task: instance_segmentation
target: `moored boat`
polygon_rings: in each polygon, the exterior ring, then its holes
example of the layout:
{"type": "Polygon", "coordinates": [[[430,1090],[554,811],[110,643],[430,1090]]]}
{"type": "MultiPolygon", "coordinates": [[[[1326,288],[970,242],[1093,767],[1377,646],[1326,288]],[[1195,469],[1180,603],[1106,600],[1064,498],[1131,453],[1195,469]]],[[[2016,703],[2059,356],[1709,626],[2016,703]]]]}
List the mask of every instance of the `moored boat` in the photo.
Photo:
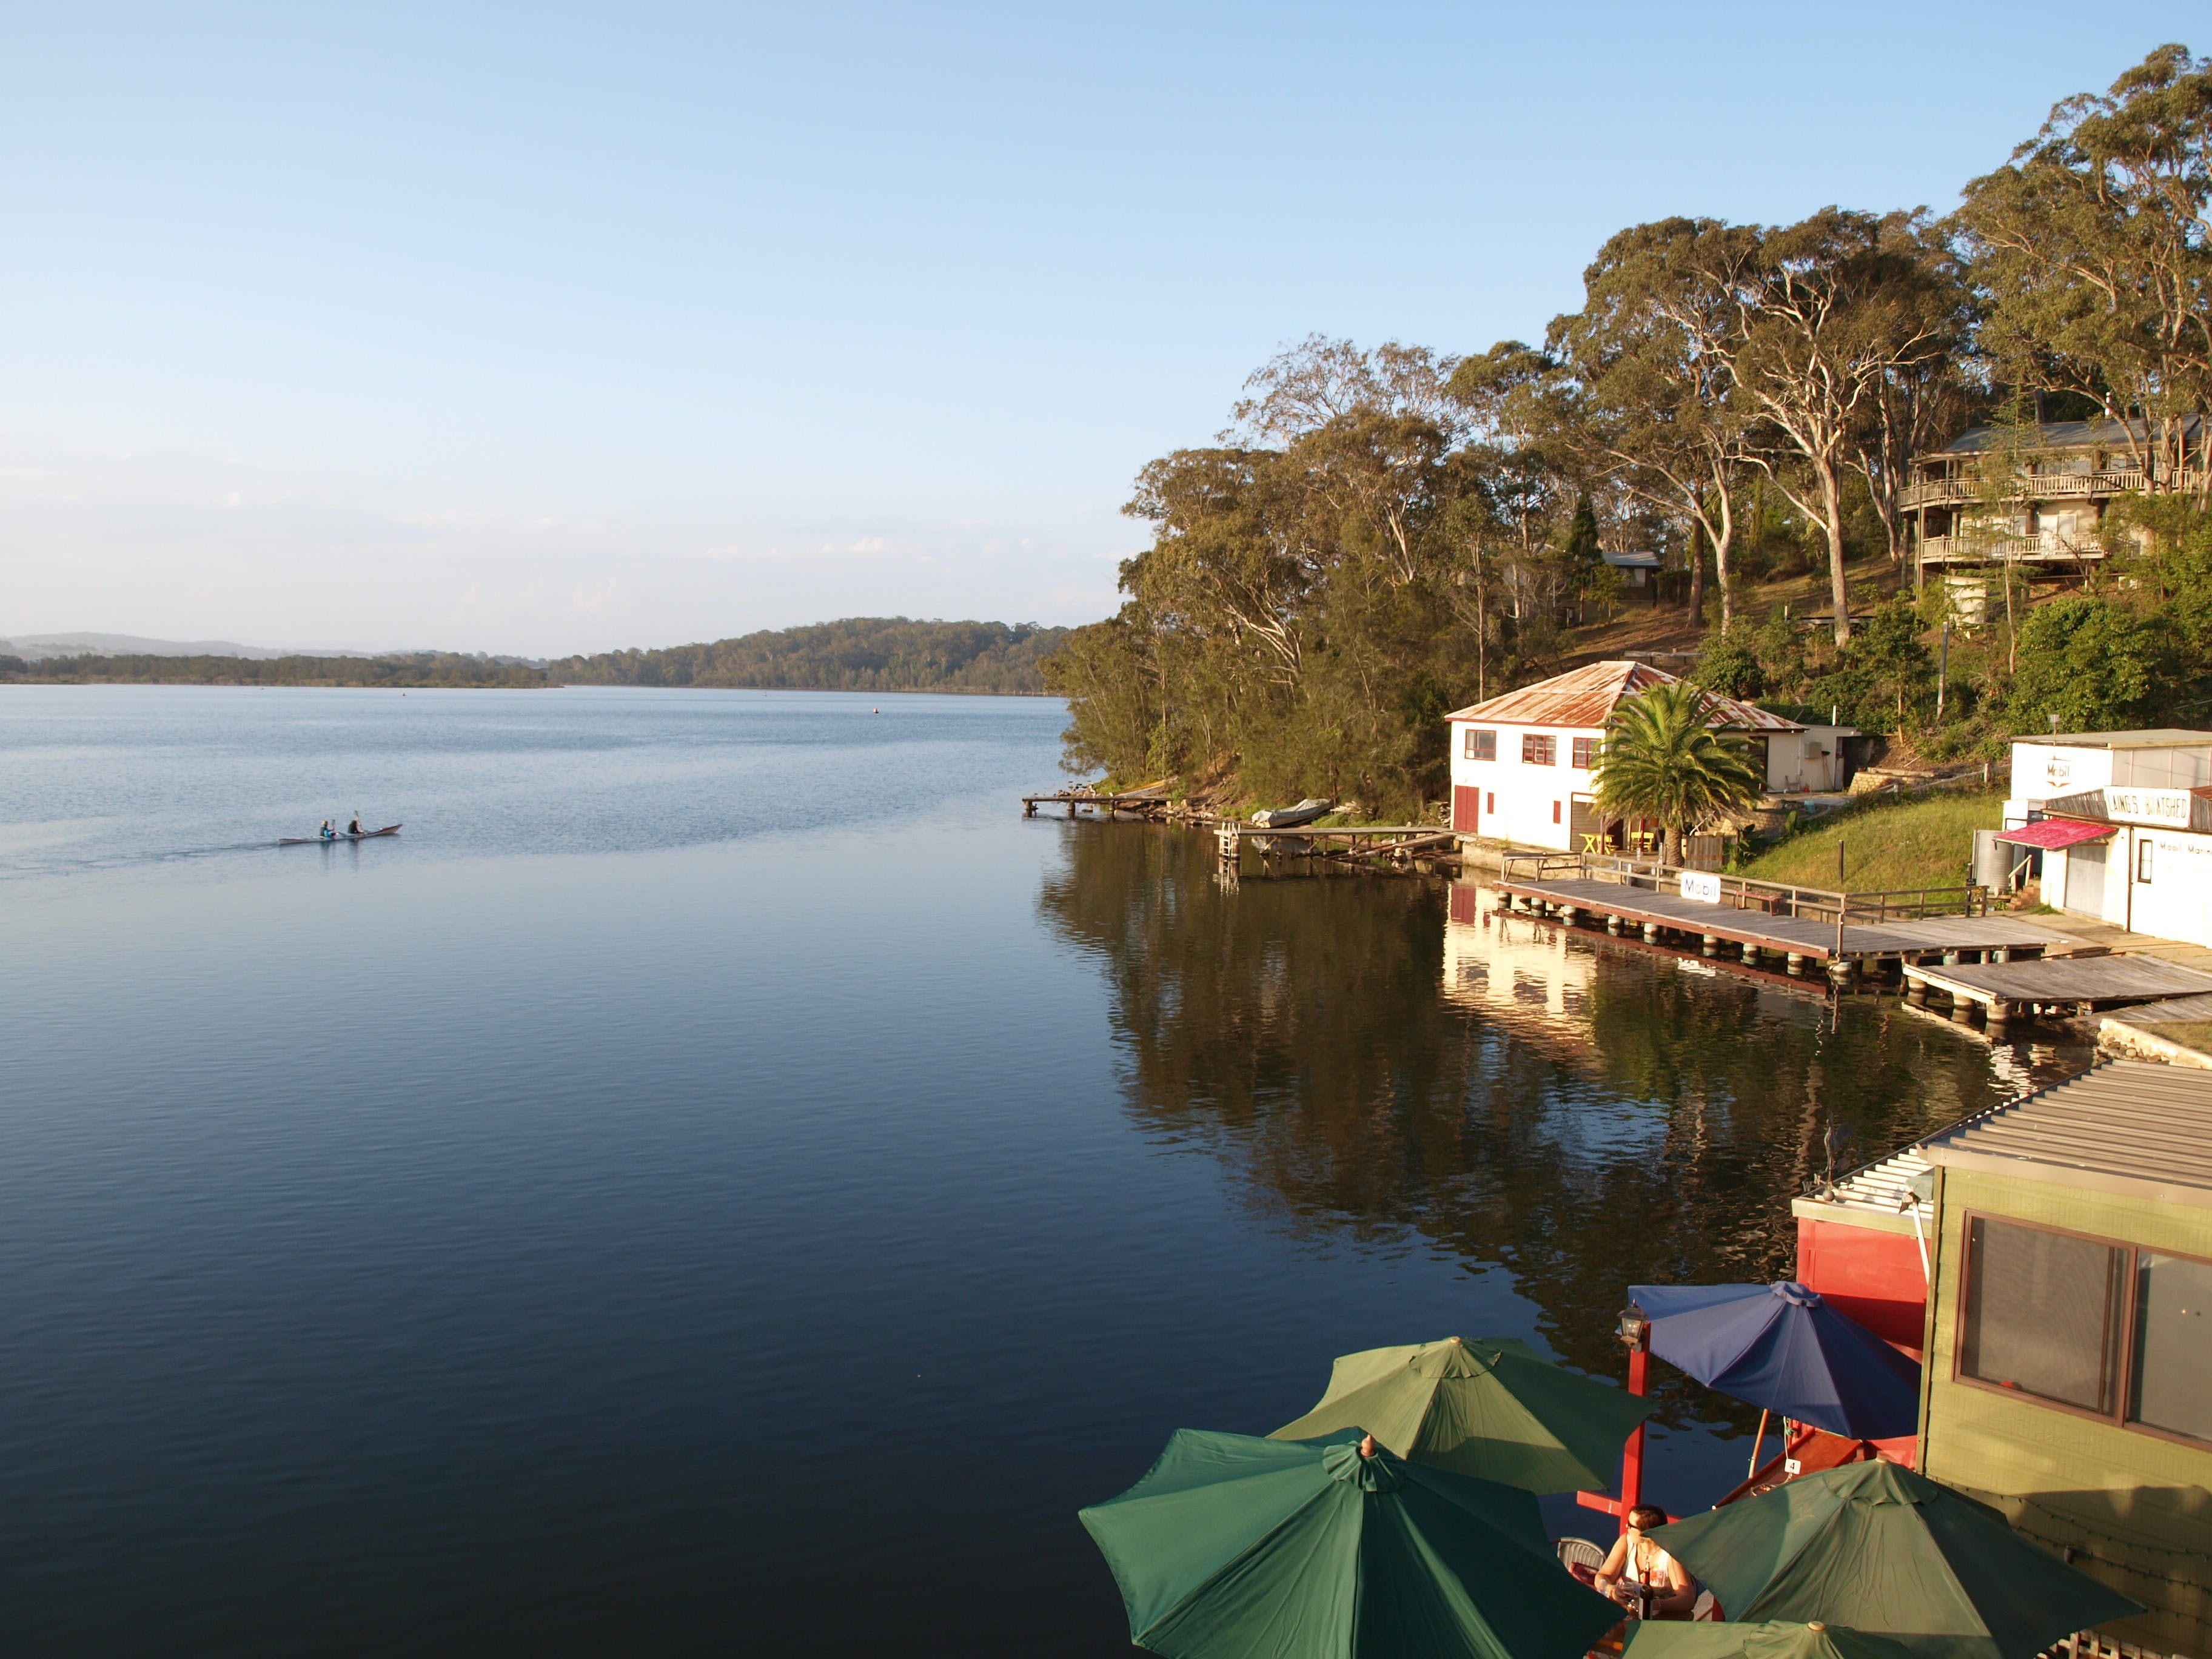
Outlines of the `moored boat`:
{"type": "Polygon", "coordinates": [[[1252,815],[1251,823],[1262,828],[1285,829],[1310,823],[1328,814],[1334,804],[1309,797],[1293,806],[1258,811],[1252,815]]]}

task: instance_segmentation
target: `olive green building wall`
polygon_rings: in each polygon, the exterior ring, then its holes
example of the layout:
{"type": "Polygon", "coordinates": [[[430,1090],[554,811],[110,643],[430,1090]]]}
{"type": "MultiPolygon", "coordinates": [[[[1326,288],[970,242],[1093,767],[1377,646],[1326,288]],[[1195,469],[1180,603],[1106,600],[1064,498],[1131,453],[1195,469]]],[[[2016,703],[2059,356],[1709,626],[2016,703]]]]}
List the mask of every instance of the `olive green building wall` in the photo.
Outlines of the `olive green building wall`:
{"type": "Polygon", "coordinates": [[[2212,1211],[1956,1168],[1938,1171],[1936,1285],[1929,1309],[1920,1467],[1928,1475],[2001,1508],[2021,1531],[2057,1552],[2072,1551],[2075,1565],[2151,1608],[2150,1614],[2105,1627],[2109,1635],[2166,1652],[2212,1659],[2212,1449],[2182,1443],[1953,1380],[1966,1218],[1970,1211],[2069,1229],[2149,1249],[2212,1258],[2212,1211]]]}

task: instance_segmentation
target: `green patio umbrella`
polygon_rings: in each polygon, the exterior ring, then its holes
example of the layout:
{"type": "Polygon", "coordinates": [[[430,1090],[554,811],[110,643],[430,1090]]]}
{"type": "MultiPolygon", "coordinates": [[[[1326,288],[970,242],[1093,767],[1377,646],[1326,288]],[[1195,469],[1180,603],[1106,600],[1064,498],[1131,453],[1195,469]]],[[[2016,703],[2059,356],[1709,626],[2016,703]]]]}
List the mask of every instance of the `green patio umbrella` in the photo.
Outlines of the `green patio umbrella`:
{"type": "Polygon", "coordinates": [[[1615,1480],[1626,1440],[1654,1409],[1656,1402],[1561,1369],[1516,1340],[1449,1338],[1428,1343],[1375,1349],[1337,1358],[1323,1399],[1304,1417],[1274,1431],[1271,1438],[1296,1441],[1357,1425],[1374,1433],[1378,1443],[1406,1459],[1544,1493],[1608,1488],[1615,1480]]]}
{"type": "Polygon", "coordinates": [[[1807,1623],[1650,1620],[1631,1625],[1626,1659],[1915,1659],[1913,1652],[1892,1638],[1817,1621],[1807,1623]]]}
{"type": "Polygon", "coordinates": [[[2021,1537],[1997,1513],[1942,1486],[1886,1462],[1850,1464],[1796,1479],[1774,1491],[1656,1529],[1652,1536],[1711,1589],[1731,1621],[1814,1620],[1888,1637],[1924,1659],[2028,1659],[2068,1634],[2143,1610],[2137,1604],[2021,1537]]]}
{"type": "Polygon", "coordinates": [[[1359,1431],[1300,1443],[1181,1429],[1145,1478],[1122,1495],[1079,1512],[1120,1583],[1133,1643],[1173,1659],[1335,1659],[1386,1654],[1401,1659],[1581,1659],[1592,1642],[1620,1620],[1620,1608],[1575,1581],[1551,1555],[1534,1496],[1516,1489],[1404,1462],[1381,1448],[1366,1454],[1359,1431]]]}

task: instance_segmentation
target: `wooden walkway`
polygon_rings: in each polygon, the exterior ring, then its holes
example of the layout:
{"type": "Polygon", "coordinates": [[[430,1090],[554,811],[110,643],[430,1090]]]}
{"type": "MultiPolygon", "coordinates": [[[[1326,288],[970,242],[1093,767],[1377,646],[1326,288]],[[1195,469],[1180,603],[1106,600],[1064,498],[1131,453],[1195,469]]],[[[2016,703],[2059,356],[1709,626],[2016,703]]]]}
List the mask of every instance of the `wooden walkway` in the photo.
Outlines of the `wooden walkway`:
{"type": "Polygon", "coordinates": [[[1224,859],[1236,857],[1247,844],[1264,853],[1276,851],[1303,857],[1333,852],[1363,854],[1402,853],[1455,847],[1459,838],[1456,832],[1430,825],[1267,828],[1241,821],[1224,820],[1213,826],[1218,845],[1224,859]]]}
{"type": "Polygon", "coordinates": [[[2130,957],[2105,956],[1937,968],[1909,966],[1905,969],[1908,1000],[1921,1006],[1931,988],[1950,997],[1954,1022],[1966,1023],[1978,1005],[1993,1029],[2003,1026],[2017,1009],[2056,1008],[2086,1013],[2098,1006],[2212,995],[2212,976],[2168,963],[2130,957]]]}
{"type": "Polygon", "coordinates": [[[1079,788],[1022,796],[1024,817],[1034,816],[1040,806],[1065,805],[1068,818],[1077,817],[1079,808],[1089,808],[1096,815],[1110,817],[1116,813],[1130,813],[1146,817],[1164,817],[1172,805],[1164,788],[1105,794],[1079,788]]]}
{"type": "Polygon", "coordinates": [[[1902,965],[1937,958],[1952,965],[1970,957],[2005,961],[2016,955],[2033,956],[2069,938],[2030,919],[2007,915],[1886,915],[1892,896],[1863,896],[1782,888],[1768,891],[1740,878],[1723,878],[1729,902],[1711,902],[1656,889],[1656,882],[1679,882],[1682,872],[1644,866],[1637,873],[1655,886],[1632,885],[1626,879],[1604,879],[1583,860],[1583,876],[1545,873],[1530,879],[1510,872],[1494,884],[1496,890],[1524,905],[1552,909],[1568,921],[1601,920],[1610,933],[1634,926],[1652,943],[1669,934],[1696,940],[1708,956],[1724,943],[1735,945],[1748,962],[1765,953],[1783,955],[1795,973],[1808,963],[1827,963],[1849,972],[1860,964],[1893,960],[1902,965]]]}

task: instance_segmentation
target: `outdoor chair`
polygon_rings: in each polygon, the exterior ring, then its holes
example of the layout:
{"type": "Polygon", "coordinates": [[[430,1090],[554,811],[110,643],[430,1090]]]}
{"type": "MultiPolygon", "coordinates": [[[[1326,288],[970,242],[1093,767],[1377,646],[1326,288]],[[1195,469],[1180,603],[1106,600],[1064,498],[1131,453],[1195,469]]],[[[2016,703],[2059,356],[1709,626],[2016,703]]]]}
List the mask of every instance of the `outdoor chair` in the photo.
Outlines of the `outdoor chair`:
{"type": "Polygon", "coordinates": [[[1577,1537],[1565,1537],[1556,1540],[1555,1550],[1561,1565],[1579,1581],[1586,1584],[1594,1584],[1596,1571],[1604,1565],[1608,1551],[1590,1540],[1577,1537]]]}

